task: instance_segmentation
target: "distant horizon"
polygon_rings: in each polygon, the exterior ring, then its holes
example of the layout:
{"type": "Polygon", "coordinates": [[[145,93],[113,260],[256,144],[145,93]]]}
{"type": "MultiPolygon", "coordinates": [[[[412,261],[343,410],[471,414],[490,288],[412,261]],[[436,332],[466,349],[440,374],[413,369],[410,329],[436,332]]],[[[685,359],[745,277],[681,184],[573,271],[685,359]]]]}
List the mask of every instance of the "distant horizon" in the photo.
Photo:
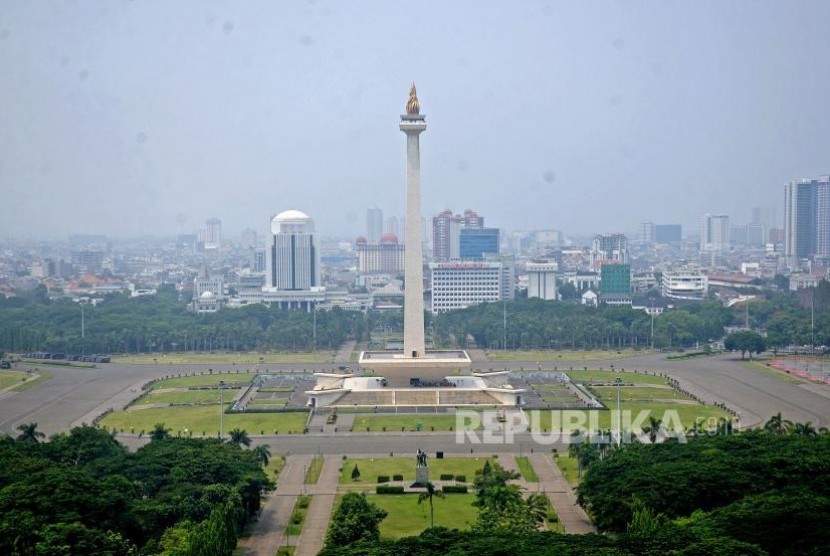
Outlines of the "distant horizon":
{"type": "Polygon", "coordinates": [[[10,3],[0,19],[0,104],[7,108],[0,144],[0,188],[7,211],[0,223],[0,236],[47,237],[96,232],[131,237],[149,233],[192,233],[210,216],[218,216],[226,229],[267,231],[271,215],[294,207],[314,217],[320,235],[355,236],[365,233],[365,208],[378,205],[389,215],[404,214],[404,137],[396,127],[414,80],[428,127],[421,137],[423,215],[428,218],[446,208],[478,210],[494,228],[559,229],[574,234],[632,232],[641,222],[678,223],[690,231],[705,212],[727,214],[735,224],[749,223],[751,206],[774,207],[782,214],[784,184],[830,171],[830,117],[825,98],[830,76],[821,70],[830,56],[823,25],[830,17],[830,2],[807,0],[794,5],[766,0],[668,4],[610,1],[601,5],[537,1],[515,4],[421,2],[419,24],[400,25],[399,6],[381,1],[357,5],[325,1],[279,4],[256,0],[242,4],[211,5],[187,0],[174,3],[10,3]]]}

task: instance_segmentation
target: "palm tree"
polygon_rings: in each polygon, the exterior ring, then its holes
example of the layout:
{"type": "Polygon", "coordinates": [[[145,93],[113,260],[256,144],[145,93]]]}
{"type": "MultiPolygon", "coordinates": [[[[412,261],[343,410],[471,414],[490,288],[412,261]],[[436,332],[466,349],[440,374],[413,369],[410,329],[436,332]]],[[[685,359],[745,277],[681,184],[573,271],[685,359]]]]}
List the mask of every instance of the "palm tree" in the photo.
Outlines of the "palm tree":
{"type": "Polygon", "coordinates": [[[233,445],[240,449],[243,444],[245,447],[249,447],[251,443],[251,439],[249,437],[247,433],[244,429],[236,428],[230,431],[230,436],[228,442],[233,445]]]}
{"type": "Polygon", "coordinates": [[[17,436],[16,440],[23,442],[31,442],[38,443],[41,439],[45,438],[45,434],[37,430],[37,422],[30,422],[32,423],[20,424],[16,429],[22,432],[17,436]]]}
{"type": "Polygon", "coordinates": [[[722,417],[718,419],[716,430],[716,435],[728,435],[732,433],[733,429],[733,423],[731,418],[729,419],[722,417]]]}
{"type": "Polygon", "coordinates": [[[435,489],[435,486],[431,482],[427,482],[425,486],[426,487],[426,491],[420,493],[418,499],[418,504],[421,504],[424,500],[429,500],[430,511],[431,527],[434,527],[434,512],[433,499],[434,497],[445,498],[445,494],[441,491],[435,489]]]}
{"type": "Polygon", "coordinates": [[[536,523],[540,524],[546,521],[550,504],[547,495],[540,493],[534,493],[529,496],[526,502],[531,515],[536,523]]]}
{"type": "Polygon", "coordinates": [[[778,435],[787,434],[793,427],[793,423],[790,421],[782,418],[781,412],[774,415],[765,423],[763,428],[768,432],[778,435]]]}
{"type": "Polygon", "coordinates": [[[817,432],[810,422],[806,422],[802,423],[795,423],[791,431],[794,435],[813,436],[817,436],[817,432]]]}
{"type": "Polygon", "coordinates": [[[707,430],[704,425],[705,418],[701,417],[698,417],[690,428],[687,429],[687,436],[692,437],[697,437],[702,436],[706,434],[707,430]]]}
{"type": "Polygon", "coordinates": [[[269,445],[263,444],[255,447],[252,451],[255,458],[260,462],[263,467],[267,467],[269,463],[271,455],[269,445]]]}
{"type": "Polygon", "coordinates": [[[656,418],[650,415],[648,425],[641,427],[644,433],[648,434],[649,439],[652,444],[656,443],[660,430],[662,426],[662,420],[656,418]]]}
{"type": "Polygon", "coordinates": [[[153,430],[150,435],[150,441],[159,441],[169,439],[170,435],[171,429],[166,428],[164,423],[156,423],[153,430]]]}

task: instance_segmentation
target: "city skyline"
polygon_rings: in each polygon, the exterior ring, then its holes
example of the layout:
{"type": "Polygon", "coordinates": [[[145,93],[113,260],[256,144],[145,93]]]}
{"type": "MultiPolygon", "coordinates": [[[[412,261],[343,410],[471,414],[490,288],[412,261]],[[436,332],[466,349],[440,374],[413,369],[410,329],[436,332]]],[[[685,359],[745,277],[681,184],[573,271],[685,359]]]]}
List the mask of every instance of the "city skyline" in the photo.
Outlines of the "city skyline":
{"type": "Polygon", "coordinates": [[[821,99],[829,78],[817,69],[830,50],[818,37],[830,8],[825,2],[799,2],[799,9],[771,2],[698,3],[693,6],[611,3],[601,6],[536,3],[520,5],[423,4],[432,24],[428,40],[415,28],[400,28],[395,6],[372,4],[372,24],[365,22],[366,10],[323,2],[279,7],[268,4],[209,7],[185,1],[174,5],[15,4],[0,18],[0,71],[7,76],[0,100],[7,109],[6,133],[0,140],[0,182],[9,210],[0,224],[0,237],[53,237],[76,233],[101,233],[120,237],[191,232],[209,217],[218,216],[231,234],[290,207],[315,215],[321,235],[353,237],[362,233],[366,206],[378,206],[390,215],[403,211],[396,131],[385,115],[402,109],[399,98],[409,82],[418,81],[440,133],[424,140],[424,214],[435,214],[447,207],[475,206],[498,229],[561,229],[573,234],[635,231],[642,221],[677,222],[690,231],[703,213],[728,214],[733,222],[750,222],[749,206],[780,207],[781,187],[789,181],[828,173],[827,113],[821,99]],[[790,35],[806,40],[773,40],[790,35]]]}

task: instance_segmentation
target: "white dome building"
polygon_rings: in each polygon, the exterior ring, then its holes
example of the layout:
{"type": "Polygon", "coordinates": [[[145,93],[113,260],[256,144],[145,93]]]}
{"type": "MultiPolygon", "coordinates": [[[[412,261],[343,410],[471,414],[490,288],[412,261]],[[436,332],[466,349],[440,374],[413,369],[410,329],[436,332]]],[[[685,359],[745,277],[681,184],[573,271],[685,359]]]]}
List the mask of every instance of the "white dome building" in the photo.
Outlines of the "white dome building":
{"type": "Polygon", "coordinates": [[[301,211],[292,209],[281,212],[271,219],[272,240],[269,249],[266,273],[266,288],[272,291],[289,291],[308,290],[321,286],[319,255],[316,239],[313,219],[301,211]]]}

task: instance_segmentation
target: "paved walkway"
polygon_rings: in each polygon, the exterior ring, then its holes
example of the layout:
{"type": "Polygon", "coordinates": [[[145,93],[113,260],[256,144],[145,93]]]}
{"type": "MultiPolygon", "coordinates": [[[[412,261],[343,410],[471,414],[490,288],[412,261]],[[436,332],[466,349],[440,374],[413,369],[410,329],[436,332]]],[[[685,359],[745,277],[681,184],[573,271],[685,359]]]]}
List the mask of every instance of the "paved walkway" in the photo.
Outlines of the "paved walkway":
{"type": "Polygon", "coordinates": [[[298,541],[295,556],[315,556],[323,547],[330,517],[335,501],[339,476],[339,470],[342,458],[334,456],[326,456],[320,476],[316,485],[307,486],[307,492],[313,495],[312,500],[307,512],[301,535],[298,541]]]}
{"type": "Polygon", "coordinates": [[[539,478],[540,490],[546,492],[566,532],[581,534],[595,532],[595,528],[582,508],[576,504],[576,498],[571,487],[567,482],[559,469],[547,454],[539,453],[526,454],[539,478]]]}
{"type": "Polygon", "coordinates": [[[251,529],[249,538],[240,539],[239,547],[243,549],[244,556],[273,556],[279,547],[285,544],[284,536],[285,526],[289,521],[298,496],[303,490],[306,469],[313,456],[309,455],[292,455],[287,458],[285,465],[277,481],[276,488],[268,497],[265,505],[260,512],[258,520],[251,529]]]}
{"type": "Polygon", "coordinates": [[[351,359],[351,355],[354,350],[356,343],[354,340],[350,340],[343,343],[335,356],[334,362],[341,363],[350,364],[351,359]]]}

